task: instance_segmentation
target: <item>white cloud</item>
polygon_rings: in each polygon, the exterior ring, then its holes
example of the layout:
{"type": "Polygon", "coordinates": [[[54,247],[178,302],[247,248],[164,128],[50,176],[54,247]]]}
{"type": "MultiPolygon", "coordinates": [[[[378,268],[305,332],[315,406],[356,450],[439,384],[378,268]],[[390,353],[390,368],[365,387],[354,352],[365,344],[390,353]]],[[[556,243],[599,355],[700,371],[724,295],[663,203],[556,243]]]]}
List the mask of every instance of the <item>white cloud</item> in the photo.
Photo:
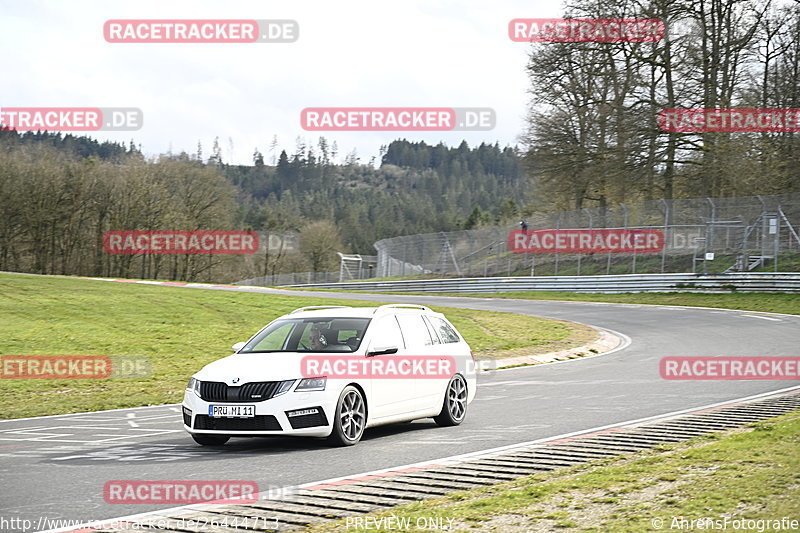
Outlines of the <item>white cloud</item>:
{"type": "Polygon", "coordinates": [[[328,106],[491,107],[497,111],[497,128],[488,132],[326,132],[321,134],[338,143],[341,158],[355,147],[364,163],[377,154],[379,146],[400,137],[455,145],[465,138],[472,146],[481,142],[514,144],[522,128],[527,96],[527,45],[511,42],[506,33],[509,19],[556,17],[560,11],[559,0],[475,2],[470,5],[452,1],[321,1],[292,2],[180,0],[37,2],[19,0],[2,2],[4,14],[0,22],[0,67],[3,79],[0,106],[55,106],[140,107],[144,113],[144,128],[133,133],[98,132],[96,138],[140,142],[147,154],[195,150],[199,139],[207,156],[216,135],[227,157],[229,137],[234,141],[233,162],[248,163],[256,145],[265,155],[274,134],[289,152],[299,134],[315,144],[320,133],[301,130],[298,116],[303,108],[328,106]],[[289,44],[111,44],[103,41],[102,24],[111,18],[198,18],[295,19],[300,25],[300,40],[289,44]]]}

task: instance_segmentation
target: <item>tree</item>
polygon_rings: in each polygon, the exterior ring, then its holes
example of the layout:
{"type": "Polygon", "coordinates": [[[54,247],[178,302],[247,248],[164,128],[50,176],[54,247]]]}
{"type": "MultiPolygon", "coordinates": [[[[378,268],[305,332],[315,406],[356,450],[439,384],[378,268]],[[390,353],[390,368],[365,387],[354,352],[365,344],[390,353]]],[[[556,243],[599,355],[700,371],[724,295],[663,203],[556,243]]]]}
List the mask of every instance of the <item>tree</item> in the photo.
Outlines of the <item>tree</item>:
{"type": "Polygon", "coordinates": [[[282,150],[278,159],[276,172],[280,185],[281,189],[279,193],[291,182],[291,172],[289,160],[285,150],[282,150]]]}
{"type": "Polygon", "coordinates": [[[312,271],[316,272],[329,271],[336,267],[336,252],[344,250],[339,231],[335,224],[328,220],[321,220],[312,222],[303,227],[299,236],[299,244],[300,250],[307,260],[312,271]]]}
{"type": "Polygon", "coordinates": [[[663,21],[667,30],[661,40],[651,43],[622,42],[604,43],[544,43],[533,45],[528,66],[532,96],[525,139],[525,163],[534,178],[539,197],[547,198],[550,208],[582,208],[586,202],[604,209],[610,203],[684,196],[724,196],[775,192],[792,182],[791,173],[798,177],[796,151],[796,133],[736,134],[721,132],[663,132],[655,119],[661,110],[674,108],[711,109],[738,107],[797,107],[772,95],[797,94],[800,78],[797,49],[800,35],[800,8],[796,3],[770,14],[771,1],[745,0],[570,0],[566,16],[578,18],[655,18],[663,21]],[[761,185],[741,178],[742,170],[752,171],[755,162],[761,185]]]}
{"type": "Polygon", "coordinates": [[[209,158],[208,163],[210,165],[222,166],[222,155],[221,148],[219,142],[219,138],[215,137],[212,149],[212,154],[209,158]]]}
{"type": "Polygon", "coordinates": [[[475,206],[469,216],[466,220],[464,224],[464,229],[475,229],[491,221],[491,217],[489,213],[484,213],[479,206],[475,206]]]}
{"type": "Polygon", "coordinates": [[[273,135],[273,137],[269,145],[269,149],[271,156],[271,164],[274,166],[277,160],[276,152],[279,144],[277,135],[273,135]]]}
{"type": "Polygon", "coordinates": [[[255,149],[253,155],[253,160],[254,166],[259,167],[259,168],[264,166],[264,160],[263,156],[260,151],[256,148],[255,149]]]}

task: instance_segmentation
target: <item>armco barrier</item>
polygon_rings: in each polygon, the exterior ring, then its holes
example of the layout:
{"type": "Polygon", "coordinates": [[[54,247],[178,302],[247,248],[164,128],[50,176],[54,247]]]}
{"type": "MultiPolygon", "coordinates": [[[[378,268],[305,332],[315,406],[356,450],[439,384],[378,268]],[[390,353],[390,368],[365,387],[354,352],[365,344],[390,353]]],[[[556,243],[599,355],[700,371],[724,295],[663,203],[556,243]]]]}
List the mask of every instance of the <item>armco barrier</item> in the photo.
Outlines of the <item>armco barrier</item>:
{"type": "Polygon", "coordinates": [[[800,292],[800,273],[739,273],[706,275],[687,273],[670,274],[643,274],[588,276],[495,277],[356,282],[291,285],[285,287],[331,289],[342,291],[421,292],[434,293],[488,293],[522,291],[563,291],[583,293],[669,292],[782,292],[789,293],[800,292]]]}

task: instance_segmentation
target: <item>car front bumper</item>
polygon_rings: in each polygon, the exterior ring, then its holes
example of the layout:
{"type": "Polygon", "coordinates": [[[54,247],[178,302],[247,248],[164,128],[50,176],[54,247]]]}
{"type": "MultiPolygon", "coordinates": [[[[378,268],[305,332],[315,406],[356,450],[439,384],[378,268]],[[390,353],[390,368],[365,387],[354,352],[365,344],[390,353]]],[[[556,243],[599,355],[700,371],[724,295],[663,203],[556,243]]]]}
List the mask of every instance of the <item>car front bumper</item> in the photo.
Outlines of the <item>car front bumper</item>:
{"type": "Polygon", "coordinates": [[[210,416],[209,410],[211,405],[232,405],[227,402],[208,402],[199,397],[194,391],[186,389],[182,405],[182,412],[184,429],[191,434],[227,435],[232,436],[289,435],[299,436],[325,437],[331,434],[334,415],[338,398],[338,391],[330,391],[288,392],[261,402],[237,402],[233,405],[255,405],[255,418],[215,418],[210,416]]]}

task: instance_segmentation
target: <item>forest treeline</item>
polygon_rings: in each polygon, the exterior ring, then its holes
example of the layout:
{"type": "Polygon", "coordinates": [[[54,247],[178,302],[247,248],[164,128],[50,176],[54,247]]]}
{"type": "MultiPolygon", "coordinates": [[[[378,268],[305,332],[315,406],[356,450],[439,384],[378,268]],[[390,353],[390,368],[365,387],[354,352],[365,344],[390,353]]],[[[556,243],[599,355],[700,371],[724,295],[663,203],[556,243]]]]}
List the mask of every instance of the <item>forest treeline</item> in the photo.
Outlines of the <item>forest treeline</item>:
{"type": "Polygon", "coordinates": [[[594,207],[662,198],[728,197],[800,191],[800,133],[669,133],[658,128],[657,115],[668,108],[800,108],[800,3],[759,0],[569,0],[564,16],[579,18],[656,18],[665,21],[666,38],[654,43],[540,43],[531,45],[527,71],[530,81],[530,106],[522,148],[492,144],[450,146],[398,139],[381,148],[379,157],[363,165],[353,151],[342,159],[335,144],[322,136],[313,142],[298,138],[293,149],[279,150],[276,138],[269,146],[269,162],[257,147],[249,165],[238,165],[224,160],[217,141],[206,158],[200,145],[197,152],[145,157],[140,147],[57,133],[23,133],[0,130],[0,269],[43,273],[227,281],[285,272],[335,270],[336,251],[373,254],[372,242],[393,236],[465,229],[514,222],[535,212],[594,207]],[[257,256],[132,256],[104,254],[100,241],[107,230],[165,230],[233,229],[252,230],[275,236],[293,235],[298,249],[269,251],[257,256]]]}
{"type": "Polygon", "coordinates": [[[540,43],[531,46],[528,68],[531,97],[525,144],[526,167],[536,181],[539,204],[554,209],[576,209],[658,198],[723,197],[779,193],[800,190],[800,133],[668,133],[660,129],[656,117],[662,109],[800,108],[800,3],[772,0],[569,0],[565,15],[572,18],[653,18],[665,22],[666,37],[654,43],[540,43]]]}
{"type": "Polygon", "coordinates": [[[469,228],[518,217],[526,185],[520,169],[520,159],[512,148],[484,144],[471,149],[465,142],[456,148],[397,140],[387,146],[380,167],[360,164],[350,156],[342,163],[334,162],[324,137],[313,147],[300,144],[290,156],[283,150],[274,165],[267,165],[256,151],[252,165],[230,165],[214,150],[205,162],[198,154],[165,155],[146,159],[133,143],[128,146],[55,133],[23,133],[0,131],[0,269],[38,273],[131,276],[150,278],[235,280],[284,272],[335,270],[338,251],[374,255],[373,241],[399,235],[469,228]],[[265,252],[263,256],[111,255],[102,252],[102,236],[108,230],[162,230],[245,229],[281,236],[292,234],[300,249],[265,252]]]}
{"type": "Polygon", "coordinates": [[[335,222],[348,249],[354,253],[373,254],[373,242],[384,238],[408,234],[465,229],[518,216],[522,203],[520,199],[529,187],[522,177],[520,160],[513,148],[482,144],[472,149],[464,141],[456,148],[449,148],[442,144],[431,146],[423,142],[395,141],[384,148],[380,166],[361,165],[348,157],[343,164],[333,164],[324,137],[313,147],[300,144],[291,156],[282,150],[274,167],[260,164],[257,156],[253,166],[226,166],[223,172],[240,191],[246,224],[259,228],[281,231],[295,229],[306,219],[327,219],[335,222]]]}

